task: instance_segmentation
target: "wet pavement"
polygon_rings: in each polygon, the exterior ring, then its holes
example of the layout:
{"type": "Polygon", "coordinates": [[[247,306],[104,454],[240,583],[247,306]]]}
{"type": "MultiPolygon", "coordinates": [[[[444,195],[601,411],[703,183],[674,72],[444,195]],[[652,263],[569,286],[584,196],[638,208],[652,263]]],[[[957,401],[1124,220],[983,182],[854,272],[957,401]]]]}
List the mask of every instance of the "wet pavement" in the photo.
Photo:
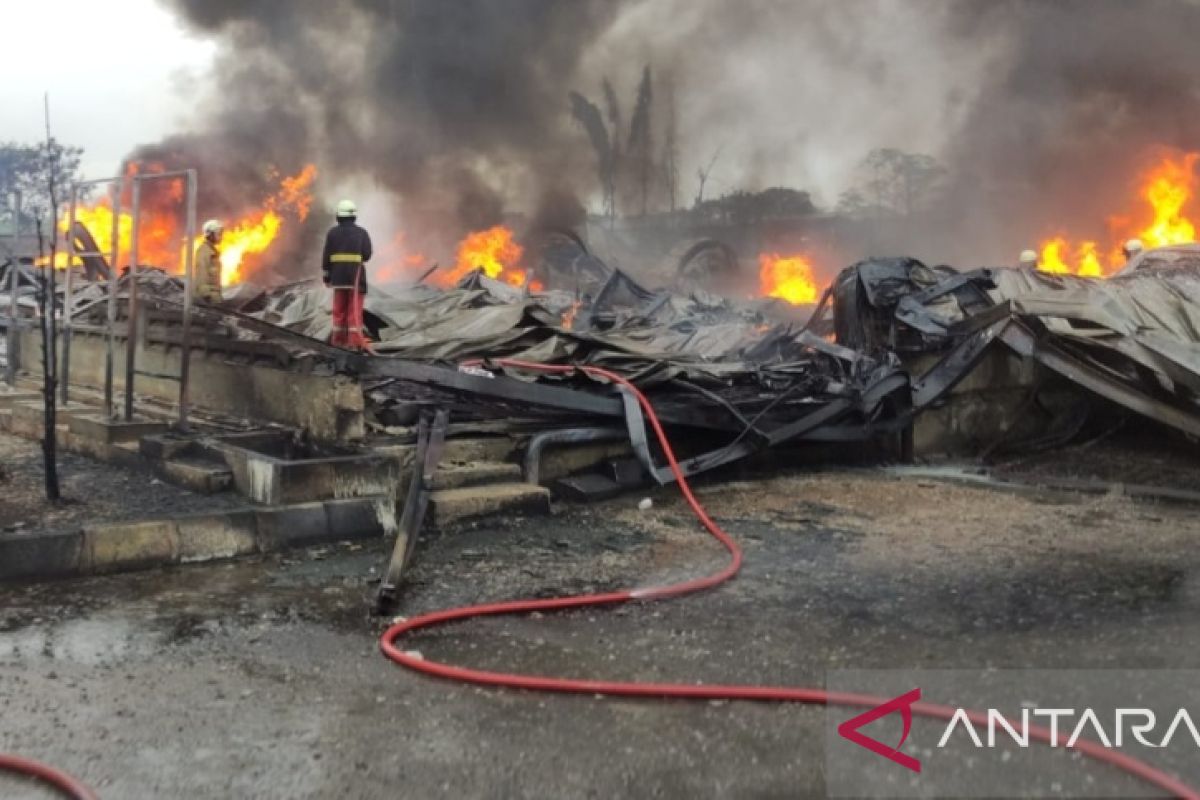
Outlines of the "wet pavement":
{"type": "MultiPolygon", "coordinates": [[[[376,640],[385,623],[367,613],[385,547],[332,547],[234,562],[0,590],[0,749],[55,763],[94,785],[104,798],[665,797],[823,797],[823,710],[811,707],[742,703],[663,702],[552,696],[460,686],[409,674],[379,656],[376,640]]],[[[1133,502],[1125,498],[1003,491],[849,470],[704,487],[701,499],[746,549],[745,571],[732,583],[703,596],[535,618],[492,618],[418,635],[404,645],[433,658],[489,668],[586,677],[821,686],[828,671],[847,668],[1197,668],[1199,520],[1193,509],[1133,502]]],[[[423,538],[403,601],[404,615],[469,602],[655,584],[716,567],[722,555],[668,489],[648,512],[637,511],[638,496],[562,510],[553,518],[492,520],[468,530],[423,538]]],[[[1048,754],[1041,765],[1047,786],[1091,779],[1116,788],[1137,786],[1109,769],[1048,754]]],[[[0,797],[51,797],[50,793],[0,777],[0,797]]]]}

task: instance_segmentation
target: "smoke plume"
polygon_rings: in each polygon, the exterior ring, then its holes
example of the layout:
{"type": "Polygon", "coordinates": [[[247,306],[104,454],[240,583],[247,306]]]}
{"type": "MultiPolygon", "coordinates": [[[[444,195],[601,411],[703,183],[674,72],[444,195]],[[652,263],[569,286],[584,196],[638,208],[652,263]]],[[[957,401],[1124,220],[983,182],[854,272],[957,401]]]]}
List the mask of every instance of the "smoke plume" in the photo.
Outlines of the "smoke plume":
{"type": "MultiPolygon", "coordinates": [[[[330,0],[163,0],[190,24],[220,42],[213,92],[198,105],[193,133],[143,151],[202,161],[213,191],[253,194],[267,163],[286,171],[316,161],[327,191],[367,186],[399,201],[390,213],[416,236],[453,237],[502,220],[511,211],[553,219],[602,208],[604,193],[588,131],[571,117],[572,91],[589,98],[616,129],[636,118],[654,154],[661,148],[667,96],[674,102],[680,205],[690,205],[698,188],[697,170],[715,160],[705,194],[783,185],[808,190],[827,209],[861,177],[859,164],[871,149],[885,147],[933,155],[947,168],[940,203],[891,234],[862,246],[962,264],[1000,263],[1054,228],[1096,236],[1107,215],[1121,211],[1141,159],[1152,146],[1194,147],[1200,127],[1195,96],[1200,54],[1191,34],[1200,22],[1200,5],[1182,0],[959,0],[831,0],[801,3],[785,0],[330,0]],[[646,65],[673,90],[653,92],[649,121],[633,102],[646,65]]],[[[651,211],[668,205],[661,187],[650,198],[651,211]]],[[[613,139],[628,150],[629,130],[614,130],[613,139]]]]}

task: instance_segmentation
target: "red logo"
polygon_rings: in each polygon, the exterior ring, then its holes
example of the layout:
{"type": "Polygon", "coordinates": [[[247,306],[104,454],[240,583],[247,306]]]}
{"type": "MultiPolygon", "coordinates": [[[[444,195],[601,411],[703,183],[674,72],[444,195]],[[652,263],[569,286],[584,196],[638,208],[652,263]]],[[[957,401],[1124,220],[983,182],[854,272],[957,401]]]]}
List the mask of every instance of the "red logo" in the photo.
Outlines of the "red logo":
{"type": "Polygon", "coordinates": [[[899,748],[903,746],[910,733],[913,715],[912,706],[921,699],[921,690],[918,688],[851,719],[838,726],[838,734],[848,740],[917,773],[921,773],[921,764],[919,760],[900,752],[899,748]],[[901,712],[904,728],[900,742],[893,748],[861,733],[858,729],[897,711],[901,712]]]}

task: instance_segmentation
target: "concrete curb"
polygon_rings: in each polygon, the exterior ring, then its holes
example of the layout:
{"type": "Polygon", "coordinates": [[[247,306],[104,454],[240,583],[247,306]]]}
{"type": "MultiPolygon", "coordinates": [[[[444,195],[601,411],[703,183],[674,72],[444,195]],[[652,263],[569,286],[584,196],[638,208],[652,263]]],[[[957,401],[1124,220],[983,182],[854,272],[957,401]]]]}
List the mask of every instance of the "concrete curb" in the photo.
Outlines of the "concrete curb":
{"type": "Polygon", "coordinates": [[[325,501],[273,508],[250,508],[214,514],[192,514],[163,519],[95,524],[79,530],[0,535],[0,582],[40,578],[67,577],[141,570],[162,566],[214,560],[337,541],[378,537],[384,535],[374,510],[379,498],[366,497],[325,501]]]}

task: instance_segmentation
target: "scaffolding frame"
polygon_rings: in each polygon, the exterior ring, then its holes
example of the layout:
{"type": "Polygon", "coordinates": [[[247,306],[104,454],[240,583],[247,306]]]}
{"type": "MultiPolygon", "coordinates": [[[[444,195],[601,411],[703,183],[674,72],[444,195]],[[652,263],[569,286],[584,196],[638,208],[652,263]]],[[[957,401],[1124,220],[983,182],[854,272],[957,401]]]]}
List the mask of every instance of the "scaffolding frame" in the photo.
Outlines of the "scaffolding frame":
{"type": "Polygon", "coordinates": [[[17,296],[19,288],[21,268],[19,256],[22,207],[21,191],[15,191],[12,198],[13,223],[11,257],[9,277],[9,318],[6,333],[6,381],[9,386],[15,388],[16,382],[16,361],[18,310],[17,296]]]}
{"type": "Polygon", "coordinates": [[[118,261],[119,255],[119,220],[121,208],[121,200],[127,181],[121,176],[75,182],[71,189],[66,238],[68,255],[64,291],[63,314],[63,346],[61,397],[64,406],[69,403],[70,356],[74,314],[73,297],[73,280],[76,259],[92,256],[109,257],[109,269],[106,286],[107,292],[106,358],[105,363],[104,406],[106,417],[111,419],[115,416],[113,396],[114,392],[113,382],[115,343],[115,332],[118,261]],[[109,253],[98,251],[77,251],[76,246],[76,215],[81,189],[108,184],[112,219],[111,244],[109,253]]]}
{"type": "Polygon", "coordinates": [[[124,420],[133,421],[136,368],[136,347],[140,308],[138,304],[138,248],[140,228],[140,213],[141,185],[147,181],[184,178],[186,182],[184,252],[184,296],[180,361],[178,414],[177,427],[183,431],[188,431],[189,399],[190,348],[191,331],[196,227],[196,206],[198,187],[197,169],[186,169],[132,176],[131,229],[131,245],[129,275],[129,290],[125,374],[124,420]]]}

